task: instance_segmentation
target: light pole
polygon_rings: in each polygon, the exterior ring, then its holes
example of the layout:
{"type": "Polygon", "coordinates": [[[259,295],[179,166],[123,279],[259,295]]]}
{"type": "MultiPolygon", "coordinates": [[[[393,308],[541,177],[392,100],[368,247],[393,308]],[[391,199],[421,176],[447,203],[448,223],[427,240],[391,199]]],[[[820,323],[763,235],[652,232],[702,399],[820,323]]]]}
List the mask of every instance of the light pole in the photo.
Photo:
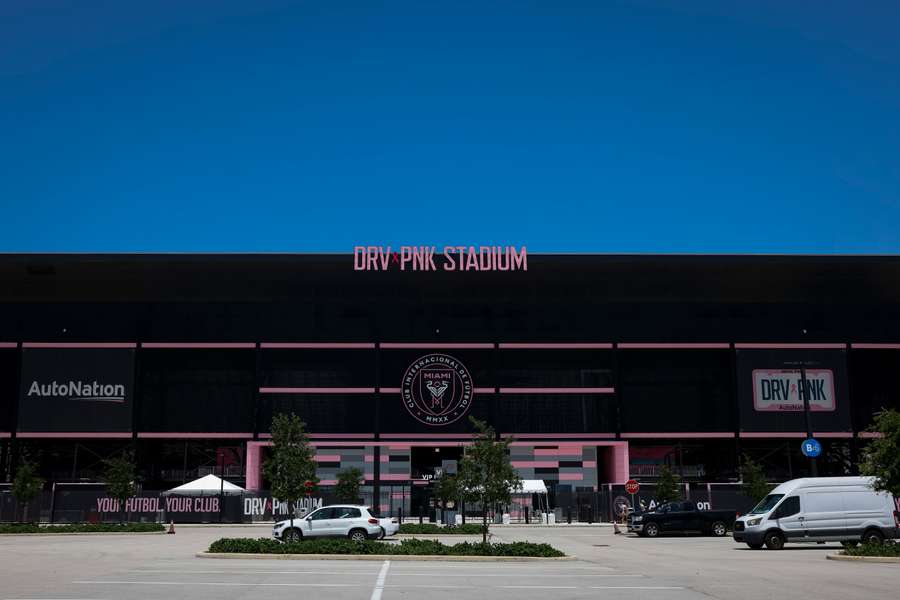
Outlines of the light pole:
{"type": "MultiPolygon", "coordinates": [[[[800,369],[800,385],[799,392],[803,402],[805,421],[807,439],[812,439],[813,435],[810,417],[810,406],[805,367],[801,364],[800,369]]],[[[817,462],[815,457],[809,457],[811,477],[817,477],[817,462]]]]}

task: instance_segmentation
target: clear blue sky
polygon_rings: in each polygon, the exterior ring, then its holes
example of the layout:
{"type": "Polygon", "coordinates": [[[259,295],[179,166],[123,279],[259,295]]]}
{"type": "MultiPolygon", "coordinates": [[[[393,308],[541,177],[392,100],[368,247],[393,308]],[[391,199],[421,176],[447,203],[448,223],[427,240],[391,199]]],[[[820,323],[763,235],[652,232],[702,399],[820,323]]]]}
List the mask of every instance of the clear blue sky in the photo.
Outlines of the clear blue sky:
{"type": "Polygon", "coordinates": [[[539,251],[897,253],[900,245],[900,2],[663,0],[547,2],[203,1],[128,2],[5,0],[0,12],[0,251],[351,251],[356,244],[517,244],[539,251]]]}

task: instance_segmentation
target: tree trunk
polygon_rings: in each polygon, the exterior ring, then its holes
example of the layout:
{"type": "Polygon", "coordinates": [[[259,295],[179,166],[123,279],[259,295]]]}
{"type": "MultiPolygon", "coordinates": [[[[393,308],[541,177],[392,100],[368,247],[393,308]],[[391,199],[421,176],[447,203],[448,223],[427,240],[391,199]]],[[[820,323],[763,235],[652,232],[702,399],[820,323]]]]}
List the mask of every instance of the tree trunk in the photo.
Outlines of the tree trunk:
{"type": "Polygon", "coordinates": [[[290,518],[290,531],[291,535],[293,535],[294,523],[294,516],[296,508],[296,506],[294,506],[292,510],[289,502],[290,518]]]}
{"type": "Polygon", "coordinates": [[[482,501],[483,515],[482,529],[483,539],[483,544],[487,544],[488,522],[488,507],[487,503],[486,498],[483,497],[482,501]]]}

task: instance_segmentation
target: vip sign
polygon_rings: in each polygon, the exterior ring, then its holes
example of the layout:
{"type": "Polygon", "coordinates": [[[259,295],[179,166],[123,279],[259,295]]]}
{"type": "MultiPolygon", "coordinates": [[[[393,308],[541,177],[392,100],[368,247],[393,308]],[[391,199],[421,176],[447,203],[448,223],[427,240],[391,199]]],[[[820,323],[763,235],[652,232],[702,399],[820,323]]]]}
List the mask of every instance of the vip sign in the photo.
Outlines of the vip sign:
{"type": "MultiPolygon", "coordinates": [[[[752,372],[755,411],[804,411],[803,399],[800,394],[801,376],[799,370],[787,369],[757,369],[752,372]]],[[[806,383],[805,388],[811,411],[835,411],[835,393],[833,372],[829,369],[807,369],[805,373],[806,383]]]]}

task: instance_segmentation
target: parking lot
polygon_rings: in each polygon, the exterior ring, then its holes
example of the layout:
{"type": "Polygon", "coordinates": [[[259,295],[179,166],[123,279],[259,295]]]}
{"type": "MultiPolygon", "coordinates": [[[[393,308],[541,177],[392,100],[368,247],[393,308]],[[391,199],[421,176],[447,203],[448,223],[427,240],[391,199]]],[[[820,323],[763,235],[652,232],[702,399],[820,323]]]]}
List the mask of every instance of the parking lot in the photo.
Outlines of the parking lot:
{"type": "Polygon", "coordinates": [[[275,560],[207,559],[194,556],[219,537],[266,537],[269,527],[181,527],[176,535],[0,536],[0,599],[219,599],[320,597],[340,599],[403,598],[456,599],[460,596],[520,599],[599,598],[673,600],[706,597],[728,599],[813,598],[896,598],[900,579],[900,565],[844,563],[824,560],[827,553],[837,551],[839,546],[794,546],[779,552],[750,550],[729,539],[700,537],[648,539],[614,535],[611,527],[510,527],[494,529],[496,541],[526,540],[548,542],[578,558],[573,561],[535,563],[275,560]]]}

